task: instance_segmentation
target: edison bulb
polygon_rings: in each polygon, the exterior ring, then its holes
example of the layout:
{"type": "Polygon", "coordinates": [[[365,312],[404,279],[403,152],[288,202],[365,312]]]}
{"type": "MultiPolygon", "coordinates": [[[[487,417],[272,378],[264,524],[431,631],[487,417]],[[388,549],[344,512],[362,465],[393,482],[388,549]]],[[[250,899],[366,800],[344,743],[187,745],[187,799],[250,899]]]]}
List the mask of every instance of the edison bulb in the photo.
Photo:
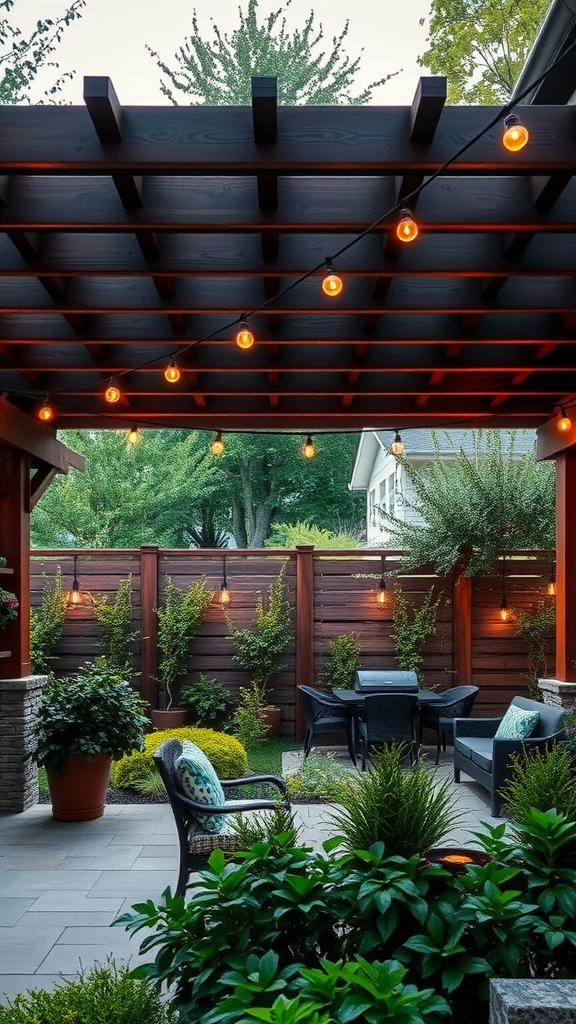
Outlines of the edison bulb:
{"type": "Polygon", "coordinates": [[[250,330],[247,323],[242,323],[236,337],[236,343],[238,347],[244,350],[250,349],[254,344],[254,336],[250,330]]]}
{"type": "Polygon", "coordinates": [[[529,140],[529,131],[520,121],[516,115],[509,115],[504,122],[505,128],[502,139],[504,147],[511,152],[517,152],[523,149],[527,144],[529,140]]]}
{"type": "Polygon", "coordinates": [[[43,421],[48,421],[52,419],[54,414],[52,409],[46,401],[41,408],[38,413],[38,417],[43,421]]]}
{"type": "Polygon", "coordinates": [[[213,455],[218,456],[222,455],[224,451],[224,445],[221,432],[218,432],[217,436],[210,446],[210,449],[213,455]]]}
{"type": "Polygon", "coordinates": [[[310,435],[302,447],[302,455],[307,459],[311,459],[315,457],[316,453],[316,448],[310,435]]]}
{"type": "Polygon", "coordinates": [[[139,431],[136,425],[128,431],[126,437],[126,441],[130,444],[134,446],[141,442],[141,436],[139,431]]]}
{"type": "Polygon", "coordinates": [[[110,403],[114,403],[118,402],[121,396],[121,392],[117,385],[112,382],[111,383],[105,392],[105,396],[106,401],[110,403]]]}
{"type": "Polygon", "coordinates": [[[179,370],[174,361],[171,361],[164,374],[165,378],[169,383],[173,383],[177,382],[181,378],[181,374],[179,370]]]}
{"type": "Polygon", "coordinates": [[[557,422],[558,430],[562,432],[566,432],[571,429],[572,423],[569,417],[564,413],[557,422]]]}
{"type": "Polygon", "coordinates": [[[343,283],[340,277],[332,272],[326,275],[322,283],[322,288],[325,294],[330,297],[335,297],[343,290],[343,283]]]}
{"type": "Polygon", "coordinates": [[[404,208],[401,212],[401,218],[396,230],[398,239],[403,242],[411,242],[418,236],[419,230],[417,224],[413,219],[410,210],[404,208]]]}

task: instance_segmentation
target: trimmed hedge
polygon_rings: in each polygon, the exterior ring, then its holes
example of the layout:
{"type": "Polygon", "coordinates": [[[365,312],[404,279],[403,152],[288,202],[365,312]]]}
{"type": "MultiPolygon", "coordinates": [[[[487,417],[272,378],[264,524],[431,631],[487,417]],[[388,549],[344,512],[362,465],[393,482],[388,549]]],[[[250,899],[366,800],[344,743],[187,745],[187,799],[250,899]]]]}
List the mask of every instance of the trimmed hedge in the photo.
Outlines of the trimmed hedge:
{"type": "Polygon", "coordinates": [[[153,755],[159,745],[166,740],[173,737],[183,740],[188,739],[195,743],[206,755],[212,763],[219,778],[224,779],[239,778],[247,772],[248,766],[247,754],[243,746],[235,737],[210,729],[185,727],[175,729],[158,731],[145,736],[145,751],[135,751],[116,762],[114,766],[114,785],[120,788],[137,788],[141,781],[150,777],[150,773],[155,771],[153,755]]]}

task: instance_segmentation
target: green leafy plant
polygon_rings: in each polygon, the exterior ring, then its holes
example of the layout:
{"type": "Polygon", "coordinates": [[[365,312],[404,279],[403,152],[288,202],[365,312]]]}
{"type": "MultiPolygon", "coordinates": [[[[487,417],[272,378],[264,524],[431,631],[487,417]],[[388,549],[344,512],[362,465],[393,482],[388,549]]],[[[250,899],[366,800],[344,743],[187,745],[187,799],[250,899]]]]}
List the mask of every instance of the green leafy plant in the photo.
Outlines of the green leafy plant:
{"type": "Polygon", "coordinates": [[[330,688],[339,688],[344,689],[352,687],[354,672],[360,665],[361,647],[358,634],[355,630],[340,635],[329,643],[329,649],[328,658],[325,664],[320,677],[322,684],[330,688]]]}
{"type": "Polygon", "coordinates": [[[267,712],[273,708],[266,700],[262,691],[254,682],[246,687],[240,687],[240,698],[232,718],[232,726],[235,734],[246,749],[251,750],[265,740],[268,733],[267,712]]]}
{"type": "Polygon", "coordinates": [[[0,629],[6,626],[11,622],[16,620],[18,616],[19,601],[15,594],[0,587],[0,629]]]}
{"type": "Polygon", "coordinates": [[[570,754],[573,764],[576,759],[576,711],[572,711],[566,713],[563,717],[562,722],[564,729],[564,738],[559,741],[559,746],[570,754]]]}
{"type": "Polygon", "coordinates": [[[158,774],[153,761],[153,754],[161,743],[170,738],[187,739],[196,744],[206,755],[212,764],[219,778],[228,779],[241,777],[247,772],[248,764],[246,752],[241,743],[234,737],[209,729],[190,727],[184,727],[175,729],[158,731],[149,734],[145,737],[143,749],[127,753],[114,764],[114,784],[120,788],[131,787],[144,792],[156,792],[152,780],[158,774]]]}
{"type": "Polygon", "coordinates": [[[440,842],[449,832],[458,818],[449,780],[438,782],[435,772],[418,759],[409,771],[403,767],[404,748],[402,744],[390,744],[372,755],[371,764],[367,772],[359,773],[340,794],[342,809],[334,812],[332,819],[342,834],[345,846],[350,850],[368,849],[375,843],[382,842],[388,855],[410,856],[423,853],[440,842]]]}
{"type": "Polygon", "coordinates": [[[418,607],[414,602],[407,598],[401,589],[395,588],[393,595],[392,611],[393,627],[392,637],[396,659],[400,670],[416,671],[422,683],[421,666],[424,660],[423,649],[426,643],[436,632],[436,621],[437,611],[444,599],[443,591],[437,594],[433,585],[426,594],[423,602],[418,607]]]}
{"type": "Polygon", "coordinates": [[[0,1024],[77,1024],[121,1024],[176,1024],[177,1012],[162,997],[159,992],[145,981],[133,978],[128,965],[117,966],[110,957],[104,966],[97,964],[90,970],[80,970],[76,978],[64,981],[52,990],[39,989],[18,994],[5,1005],[0,1005],[0,1024]]]}
{"type": "Polygon", "coordinates": [[[187,672],[190,645],[196,634],[197,629],[205,616],[214,592],[207,590],[205,577],[197,580],[185,591],[175,586],[168,574],[165,578],[165,589],[163,606],[156,609],[158,620],[158,677],[162,694],[166,699],[166,708],[170,709],[173,699],[172,688],[177,678],[187,672]]]}
{"type": "Polygon", "coordinates": [[[283,803],[279,801],[273,810],[255,815],[245,815],[239,814],[232,817],[230,824],[231,829],[238,838],[243,850],[249,850],[255,843],[268,842],[273,852],[275,848],[279,852],[289,846],[294,846],[297,842],[300,829],[296,824],[289,808],[283,803]]]}
{"type": "Polygon", "coordinates": [[[285,773],[288,793],[291,799],[299,800],[314,799],[330,800],[339,802],[343,789],[349,785],[350,773],[334,754],[310,754],[298,767],[285,773]]]}
{"type": "Polygon", "coordinates": [[[61,566],[58,566],[55,576],[51,579],[44,573],[41,604],[38,609],[30,608],[30,656],[32,672],[36,674],[50,674],[52,670],[52,664],[55,659],[54,651],[63,634],[68,598],[63,589],[61,566]]]}
{"type": "Polygon", "coordinates": [[[192,708],[195,714],[197,725],[211,727],[218,721],[225,729],[230,719],[231,712],[236,702],[235,696],[230,689],[225,686],[215,678],[209,678],[204,674],[200,674],[198,680],[191,684],[181,688],[180,696],[181,702],[192,708]]]}
{"type": "Polygon", "coordinates": [[[295,523],[273,523],[271,536],[267,540],[265,546],[272,548],[284,548],[293,549],[299,545],[312,545],[317,549],[350,549],[359,547],[361,543],[359,534],[345,531],[336,532],[303,522],[295,523]]]}
{"type": "Polygon", "coordinates": [[[502,793],[507,812],[512,822],[522,824],[529,820],[532,809],[547,811],[552,808],[566,816],[569,821],[576,822],[576,788],[572,771],[572,755],[559,743],[553,745],[547,750],[511,754],[512,774],[503,786],[502,793]]]}
{"type": "Polygon", "coordinates": [[[104,658],[98,658],[95,662],[87,663],[70,679],[53,680],[44,688],[37,712],[34,734],[36,746],[32,756],[37,763],[55,771],[61,771],[68,756],[84,756],[89,759],[97,753],[109,754],[116,759],[135,749],[142,749],[144,742],[143,729],[150,724],[145,713],[146,705],[115,670],[109,667],[104,658]]]}
{"type": "Polygon", "coordinates": [[[108,595],[92,596],[93,609],[102,633],[104,654],[109,664],[116,667],[119,673],[129,679],[133,673],[133,655],[130,649],[130,644],[134,642],[139,635],[139,631],[131,631],[132,617],[132,574],[119,582],[117,591],[113,601],[108,595]]]}
{"type": "Polygon", "coordinates": [[[547,675],[547,648],[550,643],[555,624],[555,601],[542,597],[528,609],[520,608],[514,610],[515,634],[520,637],[526,642],[528,649],[528,670],[525,674],[528,680],[529,696],[533,699],[541,699],[541,692],[538,687],[538,679],[547,675]]]}
{"type": "Polygon", "coordinates": [[[272,676],[284,667],[279,660],[291,641],[290,620],[290,605],[287,594],[286,575],[286,565],[283,565],[278,574],[269,586],[267,608],[260,592],[257,596],[253,628],[236,628],[228,612],[226,618],[230,638],[234,644],[236,651],[233,657],[242,669],[250,674],[252,682],[264,695],[272,676]]]}

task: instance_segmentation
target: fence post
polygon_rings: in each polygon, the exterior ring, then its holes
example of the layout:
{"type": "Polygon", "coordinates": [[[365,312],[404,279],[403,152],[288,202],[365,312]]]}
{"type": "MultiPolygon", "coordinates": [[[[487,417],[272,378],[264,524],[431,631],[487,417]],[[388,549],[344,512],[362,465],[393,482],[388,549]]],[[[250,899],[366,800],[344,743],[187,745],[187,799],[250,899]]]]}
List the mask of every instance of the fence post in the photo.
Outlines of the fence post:
{"type": "MultiPolygon", "coordinates": [[[[296,685],[313,685],[314,644],[314,545],[296,545],[296,685]]],[[[304,735],[304,720],[302,704],[296,691],[296,738],[302,739],[304,735]]]]}
{"type": "Polygon", "coordinates": [[[158,622],[155,610],[158,604],[158,546],[150,545],[140,546],[141,574],[141,697],[148,701],[154,710],[157,706],[157,684],[155,678],[157,670],[157,642],[158,622]]]}
{"type": "Polygon", "coordinates": [[[460,574],[454,576],[453,591],[453,639],[454,685],[470,685],[472,681],[472,578],[460,574]]]}

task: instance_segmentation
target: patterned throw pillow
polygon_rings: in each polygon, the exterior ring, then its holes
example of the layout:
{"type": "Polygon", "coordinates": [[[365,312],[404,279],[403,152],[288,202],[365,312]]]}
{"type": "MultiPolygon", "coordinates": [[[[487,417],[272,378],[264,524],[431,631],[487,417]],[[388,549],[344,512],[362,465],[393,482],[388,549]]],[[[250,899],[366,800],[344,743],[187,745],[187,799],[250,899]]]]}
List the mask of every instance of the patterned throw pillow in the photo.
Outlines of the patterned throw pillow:
{"type": "Polygon", "coordinates": [[[514,739],[520,740],[528,737],[533,731],[539,719],[539,712],[526,710],[513,705],[511,705],[506,712],[495,734],[495,738],[514,739]]]}
{"type": "MultiPolygon", "coordinates": [[[[190,800],[212,806],[222,806],[225,802],[225,796],[222,786],[210,761],[199,747],[189,740],[184,740],[182,746],[182,753],[175,762],[176,771],[184,793],[190,800]]],[[[225,816],[221,814],[205,814],[198,813],[197,820],[202,830],[209,833],[219,833],[223,828],[225,821],[225,816]]]]}

